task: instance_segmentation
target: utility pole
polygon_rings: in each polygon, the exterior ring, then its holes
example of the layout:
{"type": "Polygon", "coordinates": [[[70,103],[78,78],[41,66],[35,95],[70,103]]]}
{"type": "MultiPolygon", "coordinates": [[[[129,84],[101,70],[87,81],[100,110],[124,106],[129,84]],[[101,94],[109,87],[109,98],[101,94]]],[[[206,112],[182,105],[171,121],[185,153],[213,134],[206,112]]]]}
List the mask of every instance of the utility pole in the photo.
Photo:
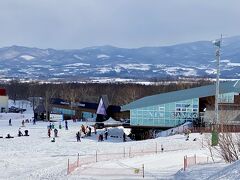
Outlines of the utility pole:
{"type": "Polygon", "coordinates": [[[221,46],[222,40],[222,36],[221,34],[221,38],[220,40],[216,40],[218,41],[214,44],[217,46],[216,53],[217,69],[216,85],[216,89],[215,102],[215,120],[214,124],[220,123],[219,122],[219,111],[218,113],[219,109],[218,107],[219,101],[219,84],[220,68],[220,60],[221,46]]]}
{"type": "Polygon", "coordinates": [[[212,140],[212,144],[213,146],[218,144],[218,140],[217,127],[219,123],[219,84],[220,68],[220,57],[222,40],[222,36],[221,34],[221,38],[217,40],[216,40],[212,43],[217,47],[216,52],[217,71],[216,80],[216,86],[215,103],[215,116],[213,121],[213,125],[212,140]]]}

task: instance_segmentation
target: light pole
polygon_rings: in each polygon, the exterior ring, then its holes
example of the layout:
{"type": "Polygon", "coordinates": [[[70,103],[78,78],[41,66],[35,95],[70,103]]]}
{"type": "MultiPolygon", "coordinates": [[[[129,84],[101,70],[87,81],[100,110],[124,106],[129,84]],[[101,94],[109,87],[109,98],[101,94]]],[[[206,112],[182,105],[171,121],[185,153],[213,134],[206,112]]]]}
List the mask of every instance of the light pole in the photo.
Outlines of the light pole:
{"type": "Polygon", "coordinates": [[[213,125],[212,140],[212,144],[213,146],[218,144],[218,140],[217,125],[219,122],[219,84],[220,68],[220,57],[222,40],[222,36],[221,34],[221,38],[217,40],[216,40],[212,43],[217,47],[216,52],[217,71],[216,80],[216,85],[215,102],[215,116],[213,121],[213,125]]]}

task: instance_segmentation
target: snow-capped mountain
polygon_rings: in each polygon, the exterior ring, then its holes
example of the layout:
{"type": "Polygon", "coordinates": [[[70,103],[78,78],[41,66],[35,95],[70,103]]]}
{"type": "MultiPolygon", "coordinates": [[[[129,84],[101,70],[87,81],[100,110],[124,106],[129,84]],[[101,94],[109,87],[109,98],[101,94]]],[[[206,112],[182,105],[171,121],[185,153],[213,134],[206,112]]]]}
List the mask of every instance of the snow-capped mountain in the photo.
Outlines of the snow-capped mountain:
{"type": "MultiPolygon", "coordinates": [[[[127,78],[178,77],[182,76],[187,77],[191,76],[202,77],[210,77],[214,76],[216,63],[215,60],[215,49],[211,41],[199,41],[197,42],[187,43],[170,46],[158,47],[147,47],[131,49],[112,47],[114,46],[99,46],[73,50],[65,50],[43,49],[15,46],[0,48],[0,76],[3,78],[10,77],[32,79],[54,79],[58,78],[71,79],[76,79],[92,77],[121,77],[127,78]]],[[[223,39],[223,43],[221,61],[221,77],[226,78],[240,78],[240,36],[223,39]]]]}

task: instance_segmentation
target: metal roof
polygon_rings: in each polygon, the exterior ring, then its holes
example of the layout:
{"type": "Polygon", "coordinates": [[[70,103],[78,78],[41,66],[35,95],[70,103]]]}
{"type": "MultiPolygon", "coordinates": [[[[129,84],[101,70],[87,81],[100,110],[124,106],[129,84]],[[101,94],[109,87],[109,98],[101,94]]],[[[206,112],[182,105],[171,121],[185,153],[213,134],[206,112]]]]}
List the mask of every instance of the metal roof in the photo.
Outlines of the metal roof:
{"type": "MultiPolygon", "coordinates": [[[[216,91],[215,88],[215,84],[212,85],[202,86],[201,87],[193,88],[182,90],[165,93],[149,96],[142,98],[128,104],[124,105],[121,107],[121,111],[125,111],[127,110],[145,107],[174,102],[186,100],[196,98],[206,97],[210,96],[214,96],[216,91]]],[[[240,93],[240,81],[238,80],[239,81],[224,82],[220,83],[220,94],[234,92],[240,93]]]]}

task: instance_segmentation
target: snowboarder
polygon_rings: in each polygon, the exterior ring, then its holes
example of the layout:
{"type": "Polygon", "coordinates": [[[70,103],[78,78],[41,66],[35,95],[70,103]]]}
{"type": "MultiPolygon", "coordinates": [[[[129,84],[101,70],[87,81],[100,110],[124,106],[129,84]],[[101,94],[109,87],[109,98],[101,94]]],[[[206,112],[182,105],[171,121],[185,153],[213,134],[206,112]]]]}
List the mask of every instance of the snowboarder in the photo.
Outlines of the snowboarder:
{"type": "Polygon", "coordinates": [[[51,142],[55,142],[55,138],[53,136],[53,140],[52,138],[51,142]]]}
{"type": "Polygon", "coordinates": [[[25,130],[24,133],[25,133],[24,136],[29,136],[28,131],[29,130],[25,130]]]}
{"type": "Polygon", "coordinates": [[[55,127],[54,132],[54,137],[58,137],[58,131],[55,127]]]}
{"type": "Polygon", "coordinates": [[[80,132],[78,131],[76,134],[77,142],[81,142],[80,136],[80,132]]]}
{"type": "Polygon", "coordinates": [[[10,117],[9,122],[9,126],[12,126],[11,119],[10,117]]]}
{"type": "Polygon", "coordinates": [[[9,134],[6,134],[8,135],[4,138],[10,139],[11,138],[15,138],[9,134]]]}

